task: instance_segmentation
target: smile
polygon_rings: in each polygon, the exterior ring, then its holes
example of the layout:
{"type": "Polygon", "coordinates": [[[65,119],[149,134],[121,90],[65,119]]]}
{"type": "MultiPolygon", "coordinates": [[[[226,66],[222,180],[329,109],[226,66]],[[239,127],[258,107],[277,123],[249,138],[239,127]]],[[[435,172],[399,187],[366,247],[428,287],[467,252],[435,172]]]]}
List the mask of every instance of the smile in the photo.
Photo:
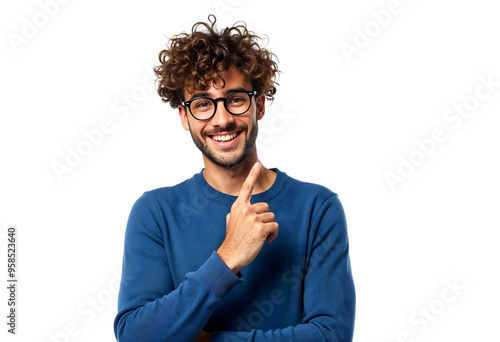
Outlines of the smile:
{"type": "Polygon", "coordinates": [[[209,135],[209,137],[215,141],[222,142],[233,140],[235,138],[242,132],[240,131],[236,132],[234,132],[226,134],[214,135],[209,135]]]}

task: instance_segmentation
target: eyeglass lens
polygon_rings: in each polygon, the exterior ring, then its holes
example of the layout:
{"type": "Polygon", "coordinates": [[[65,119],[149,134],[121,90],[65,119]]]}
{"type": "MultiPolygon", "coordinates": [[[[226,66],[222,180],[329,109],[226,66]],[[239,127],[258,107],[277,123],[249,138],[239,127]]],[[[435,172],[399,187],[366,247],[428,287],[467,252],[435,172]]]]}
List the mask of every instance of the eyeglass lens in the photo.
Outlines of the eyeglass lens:
{"type": "MultiPolygon", "coordinates": [[[[250,96],[244,92],[237,92],[232,94],[225,98],[224,103],[225,107],[231,114],[236,115],[242,114],[248,110],[251,104],[250,96]]],[[[215,101],[211,99],[207,98],[200,98],[192,101],[190,105],[190,109],[192,113],[196,118],[201,119],[206,119],[212,116],[215,112],[215,101]]]]}

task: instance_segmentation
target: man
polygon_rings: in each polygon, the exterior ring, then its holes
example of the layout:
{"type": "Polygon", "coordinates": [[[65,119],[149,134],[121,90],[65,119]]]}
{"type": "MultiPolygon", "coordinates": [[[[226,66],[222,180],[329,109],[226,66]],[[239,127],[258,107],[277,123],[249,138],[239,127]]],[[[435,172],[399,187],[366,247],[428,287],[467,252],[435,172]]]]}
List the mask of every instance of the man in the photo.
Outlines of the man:
{"type": "Polygon", "coordinates": [[[355,295],[349,259],[347,230],[344,212],[336,194],[319,185],[297,181],[276,168],[269,169],[260,164],[256,150],[257,122],[265,116],[265,98],[272,99],[276,91],[274,79],[279,71],[271,53],[257,44],[258,38],[242,24],[219,31],[215,28],[215,18],[209,17],[210,23],[196,23],[190,34],[184,33],[172,38],[168,47],[160,53],[160,66],[155,69],[159,82],[158,92],[165,102],[178,109],[182,125],[190,133],[195,144],[201,150],[205,167],[200,173],[178,185],[145,192],[133,206],[127,226],[118,312],[115,321],[115,336],[120,341],[352,341],[354,323],[355,295]]]}

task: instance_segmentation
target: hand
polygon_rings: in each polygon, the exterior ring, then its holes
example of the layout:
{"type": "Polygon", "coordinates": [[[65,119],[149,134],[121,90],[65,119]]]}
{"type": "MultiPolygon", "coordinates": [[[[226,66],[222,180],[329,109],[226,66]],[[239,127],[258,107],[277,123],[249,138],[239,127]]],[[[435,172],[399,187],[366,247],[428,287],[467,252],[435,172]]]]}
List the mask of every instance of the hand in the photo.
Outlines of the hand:
{"type": "Polygon", "coordinates": [[[208,342],[210,339],[210,333],[207,333],[203,331],[200,332],[200,333],[194,341],[195,342],[208,342]]]}
{"type": "Polygon", "coordinates": [[[217,252],[221,258],[236,275],[242,268],[250,264],[258,254],[262,248],[265,241],[270,243],[277,237],[279,225],[274,221],[275,217],[274,213],[269,212],[269,204],[262,202],[251,205],[250,200],[254,186],[260,174],[262,166],[258,161],[250,171],[248,176],[243,184],[238,197],[233,204],[230,212],[226,218],[226,237],[217,252]]]}

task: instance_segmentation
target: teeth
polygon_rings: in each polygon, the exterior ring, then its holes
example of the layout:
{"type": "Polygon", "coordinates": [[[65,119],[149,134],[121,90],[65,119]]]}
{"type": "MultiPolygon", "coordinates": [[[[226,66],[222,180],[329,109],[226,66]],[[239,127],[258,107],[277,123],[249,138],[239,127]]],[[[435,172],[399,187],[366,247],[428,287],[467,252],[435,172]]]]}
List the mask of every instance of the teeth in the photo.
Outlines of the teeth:
{"type": "Polygon", "coordinates": [[[220,136],[212,136],[212,139],[218,141],[226,141],[234,139],[237,135],[237,133],[233,133],[231,134],[220,136]]]}

